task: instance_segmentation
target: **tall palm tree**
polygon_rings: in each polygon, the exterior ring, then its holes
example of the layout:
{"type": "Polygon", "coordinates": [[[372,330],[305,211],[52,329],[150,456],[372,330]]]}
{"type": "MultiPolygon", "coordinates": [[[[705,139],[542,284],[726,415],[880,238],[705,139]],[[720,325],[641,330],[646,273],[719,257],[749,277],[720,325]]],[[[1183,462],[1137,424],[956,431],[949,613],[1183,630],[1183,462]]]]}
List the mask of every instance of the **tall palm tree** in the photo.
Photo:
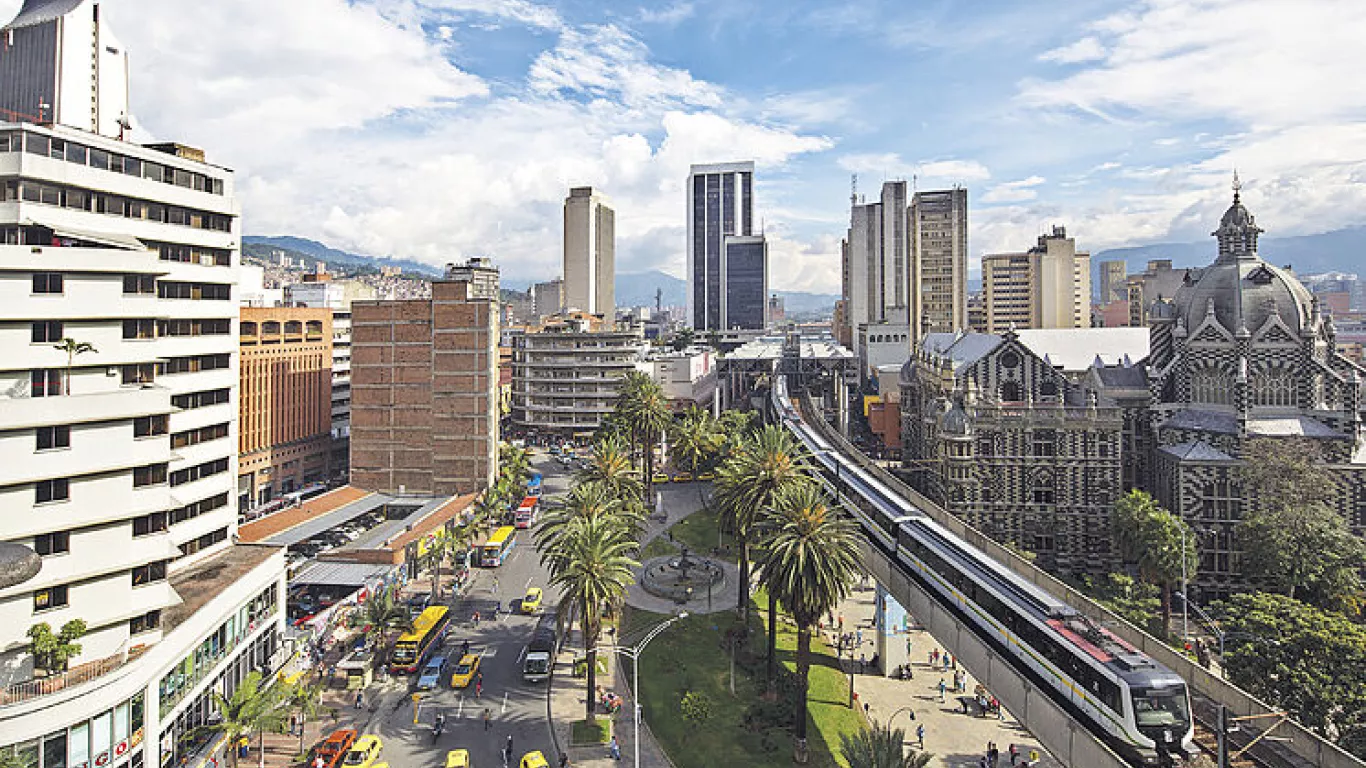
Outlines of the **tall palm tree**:
{"type": "Polygon", "coordinates": [[[806,451],[787,431],[776,425],[769,425],[743,438],[717,472],[714,497],[724,516],[726,524],[737,539],[739,575],[737,611],[742,619],[747,615],[750,581],[749,571],[751,530],[762,509],[772,504],[779,491],[792,485],[809,483],[811,466],[806,451]]]}
{"type": "Polygon", "coordinates": [[[633,371],[627,374],[628,384],[624,387],[618,404],[644,453],[644,474],[643,485],[645,506],[650,506],[653,482],[654,454],[653,448],[670,423],[672,418],[665,394],[660,386],[645,374],[633,371]]]}
{"type": "Polygon", "coordinates": [[[840,755],[850,768],[925,768],[934,755],[912,750],[908,753],[903,749],[906,739],[904,729],[893,728],[889,725],[875,722],[869,728],[858,731],[853,734],[841,734],[840,755]]]}
{"type": "Polygon", "coordinates": [[[576,486],[562,503],[551,508],[533,534],[538,548],[552,576],[563,570],[568,550],[561,542],[575,533],[574,525],[581,520],[603,520],[632,541],[638,541],[640,529],[644,519],[638,504],[624,502],[605,483],[591,482],[576,486]]]}
{"type": "Polygon", "coordinates": [[[287,704],[291,711],[299,717],[299,754],[304,752],[305,727],[309,720],[317,716],[322,708],[322,684],[318,682],[309,682],[302,678],[297,682],[291,685],[286,690],[287,704]]]}
{"type": "Polygon", "coordinates": [[[58,344],[52,345],[56,349],[63,352],[67,355],[67,364],[65,370],[65,394],[71,395],[71,375],[75,358],[81,354],[98,352],[94,345],[88,342],[79,342],[72,338],[66,336],[58,344]]]}
{"type": "Polygon", "coordinates": [[[631,556],[638,544],[611,514],[577,518],[570,522],[548,548],[542,550],[542,561],[553,573],[550,584],[560,589],[562,596],[558,610],[562,622],[575,610],[579,615],[587,667],[586,719],[593,720],[596,688],[596,644],[602,628],[604,606],[617,605],[634,579],[631,569],[639,565],[631,556]]]}
{"type": "Polygon", "coordinates": [[[576,480],[581,484],[599,484],[609,490],[614,497],[626,504],[635,504],[641,495],[641,481],[633,465],[629,447],[624,439],[617,435],[606,435],[595,441],[593,454],[587,465],[577,473],[576,480]]]}
{"type": "Polygon", "coordinates": [[[524,485],[530,474],[530,453],[525,449],[519,448],[509,443],[502,443],[499,447],[499,473],[500,479],[506,479],[509,487],[514,488],[524,485]]]}
{"type": "MultiPolygon", "coordinates": [[[[220,717],[217,721],[202,727],[202,731],[223,735],[228,746],[233,768],[238,764],[237,744],[243,738],[258,735],[263,739],[264,732],[282,732],[287,722],[289,706],[283,687],[265,685],[261,672],[250,672],[228,698],[211,690],[213,705],[220,717]]],[[[258,750],[264,763],[264,751],[258,741],[258,750]]]]}
{"type": "Polygon", "coordinates": [[[409,631],[412,626],[411,618],[406,607],[398,601],[389,590],[381,590],[371,595],[362,606],[360,611],[353,614],[352,625],[363,629],[364,636],[368,644],[374,649],[373,662],[376,669],[383,664],[389,633],[393,630],[409,631]]]}
{"type": "Polygon", "coordinates": [[[807,761],[807,695],[813,630],[822,616],[832,611],[847,594],[860,566],[857,527],[828,506],[822,488],[812,483],[802,483],[782,489],[771,507],[763,509],[758,524],[766,543],[759,564],[761,579],[797,624],[797,654],[796,661],[799,692],[795,726],[796,742],[794,758],[801,764],[807,761]]]}
{"type": "Polygon", "coordinates": [[[493,523],[501,518],[507,507],[507,501],[506,489],[500,481],[486,488],[476,500],[473,506],[473,517],[472,522],[476,530],[486,530],[492,527],[493,523]]]}
{"type": "MultiPolygon", "coordinates": [[[[681,419],[674,422],[670,430],[670,458],[677,465],[691,473],[695,478],[700,471],[714,462],[725,441],[725,435],[721,432],[719,423],[706,410],[693,406],[686,411],[681,419]]],[[[703,487],[698,484],[699,504],[703,502],[703,487]]]]}

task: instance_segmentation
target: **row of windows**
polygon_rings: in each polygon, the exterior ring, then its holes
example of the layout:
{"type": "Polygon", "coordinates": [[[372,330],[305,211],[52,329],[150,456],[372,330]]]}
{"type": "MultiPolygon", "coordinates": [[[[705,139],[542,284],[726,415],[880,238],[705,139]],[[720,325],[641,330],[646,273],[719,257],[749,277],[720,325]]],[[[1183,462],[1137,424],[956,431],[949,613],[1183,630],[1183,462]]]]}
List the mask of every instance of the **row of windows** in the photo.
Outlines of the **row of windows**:
{"type": "Polygon", "coordinates": [[[171,438],[172,448],[181,448],[191,446],[210,441],[228,437],[229,426],[226,422],[176,433],[171,438]]]}
{"type": "Polygon", "coordinates": [[[174,487],[228,471],[228,458],[221,458],[175,471],[170,475],[170,485],[174,487]]]}
{"type": "Polygon", "coordinates": [[[153,610],[143,615],[132,618],[129,623],[130,635],[136,635],[156,630],[160,627],[161,612],[158,610],[153,610]]]}
{"type": "Polygon", "coordinates": [[[201,500],[169,512],[159,512],[147,514],[133,519],[133,537],[140,537],[165,532],[169,527],[195,518],[201,515],[227,506],[229,494],[225,492],[201,500]]]}
{"type": "Polygon", "coordinates": [[[213,283],[162,281],[157,286],[157,295],[163,299],[220,300],[231,300],[231,288],[230,284],[213,283]]]}
{"type": "Polygon", "coordinates": [[[144,241],[147,246],[158,251],[160,260],[181,263],[189,263],[207,266],[231,266],[231,252],[227,250],[151,241],[144,241]]]}
{"type": "MultiPolygon", "coordinates": [[[[299,320],[283,322],[283,330],[286,335],[298,335],[304,333],[305,325],[299,320]]],[[[260,324],[260,331],[262,335],[277,335],[281,333],[282,324],[278,321],[266,321],[260,324]]],[[[258,328],[257,323],[248,321],[241,322],[240,335],[245,336],[256,336],[258,328]]],[[[313,320],[307,322],[307,334],[322,334],[322,321],[313,320]]]]}
{"type": "Polygon", "coordinates": [[[231,359],[230,355],[226,353],[219,354],[174,357],[158,364],[158,373],[165,375],[188,373],[226,369],[230,367],[231,359]]]}
{"type": "Polygon", "coordinates": [[[224,387],[223,389],[209,390],[172,396],[171,401],[173,406],[185,410],[200,408],[229,402],[230,390],[224,387]]]}
{"type": "Polygon", "coordinates": [[[227,528],[221,528],[180,545],[181,556],[187,556],[226,540],[227,536],[227,528]]]}
{"type": "Polygon", "coordinates": [[[127,218],[221,232],[231,232],[232,216],[139,199],[75,188],[37,182],[32,180],[8,178],[4,181],[2,201],[20,201],[127,218]]]}
{"type": "Polygon", "coordinates": [[[138,488],[163,484],[167,481],[168,466],[165,462],[156,464],[135,467],[133,471],[133,488],[138,488]]]}
{"type": "Polygon", "coordinates": [[[70,546],[70,531],[57,531],[39,535],[34,538],[34,551],[41,556],[47,556],[69,552],[70,546]]]}
{"type": "Polygon", "coordinates": [[[168,434],[168,416],[163,414],[141,417],[136,417],[133,421],[135,438],[144,438],[168,434]]]}
{"type": "Polygon", "coordinates": [[[129,176],[138,177],[217,195],[224,195],[224,183],[222,179],[79,144],[60,138],[27,133],[0,134],[0,152],[26,152],[129,176]]]}
{"type": "Polygon", "coordinates": [[[164,337],[214,335],[225,335],[230,333],[231,320],[226,318],[217,318],[213,319],[158,320],[158,335],[164,337]]]}

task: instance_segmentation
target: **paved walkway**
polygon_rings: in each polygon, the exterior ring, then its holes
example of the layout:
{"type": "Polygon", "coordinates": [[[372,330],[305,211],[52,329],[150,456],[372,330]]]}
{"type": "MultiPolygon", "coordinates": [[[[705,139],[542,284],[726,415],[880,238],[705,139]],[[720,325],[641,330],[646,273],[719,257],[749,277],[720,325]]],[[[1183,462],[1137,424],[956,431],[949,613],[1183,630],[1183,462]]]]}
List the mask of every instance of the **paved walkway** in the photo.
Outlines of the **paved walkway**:
{"type": "MultiPolygon", "coordinates": [[[[940,646],[927,632],[914,629],[909,634],[913,650],[913,679],[905,681],[886,677],[870,667],[866,673],[855,675],[855,690],[860,702],[868,704],[868,714],[874,720],[885,722],[892,716],[894,725],[906,731],[909,740],[914,744],[917,725],[925,726],[925,750],[935,756],[929,764],[932,768],[978,768],[990,741],[1000,750],[1000,766],[1009,766],[1008,747],[1013,743],[1019,747],[1022,758],[1027,758],[1033,750],[1039,754],[1038,768],[1060,768],[1060,763],[1047,754],[1036,739],[1005,710],[1001,720],[964,714],[959,707],[956,695],[971,696],[977,682],[968,674],[964,686],[966,693],[955,694],[950,690],[941,703],[938,685],[941,679],[951,688],[953,681],[953,669],[945,671],[941,665],[931,668],[927,654],[940,646]],[[905,709],[914,714],[915,722],[910,721],[905,709]]],[[[856,588],[840,606],[839,615],[844,616],[846,633],[862,630],[862,646],[854,649],[855,658],[861,653],[871,659],[875,654],[874,624],[875,588],[856,588]]],[[[838,632],[825,627],[830,643],[834,644],[838,632]]],[[[907,635],[897,636],[904,643],[907,635]]]]}

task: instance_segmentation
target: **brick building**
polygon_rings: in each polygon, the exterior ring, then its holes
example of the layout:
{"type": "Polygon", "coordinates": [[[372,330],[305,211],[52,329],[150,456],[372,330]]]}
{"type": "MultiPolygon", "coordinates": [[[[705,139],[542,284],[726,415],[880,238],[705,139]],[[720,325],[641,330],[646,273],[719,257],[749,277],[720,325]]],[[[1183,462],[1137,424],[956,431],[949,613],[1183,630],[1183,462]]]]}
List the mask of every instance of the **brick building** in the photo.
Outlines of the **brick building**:
{"type": "Polygon", "coordinates": [[[331,448],[332,311],[322,308],[241,307],[240,339],[240,417],[238,485],[239,510],[245,511],[328,477],[331,448]]]}
{"type": "MultiPolygon", "coordinates": [[[[432,284],[432,299],[367,301],[353,303],[351,452],[350,483],[367,490],[400,495],[451,496],[475,492],[490,484],[495,473],[499,433],[497,301],[485,286],[450,277],[461,274],[458,269],[432,284]]],[[[480,262],[477,272],[482,275],[490,268],[480,262]]]]}

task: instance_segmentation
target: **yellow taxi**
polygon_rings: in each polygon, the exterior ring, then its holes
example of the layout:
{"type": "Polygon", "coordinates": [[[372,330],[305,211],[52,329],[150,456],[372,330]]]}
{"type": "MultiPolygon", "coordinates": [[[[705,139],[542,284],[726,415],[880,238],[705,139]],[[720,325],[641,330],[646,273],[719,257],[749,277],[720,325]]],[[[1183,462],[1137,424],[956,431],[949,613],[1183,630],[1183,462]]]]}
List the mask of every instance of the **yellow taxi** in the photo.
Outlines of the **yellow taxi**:
{"type": "Polygon", "coordinates": [[[679,472],[673,476],[672,480],[679,483],[692,481],[693,478],[690,472],[679,472]]]}
{"type": "Polygon", "coordinates": [[[657,484],[662,483],[668,483],[670,479],[667,473],[657,471],[652,476],[652,482],[657,484]]]}
{"type": "Polygon", "coordinates": [[[696,479],[699,481],[711,481],[715,479],[715,473],[708,471],[704,472],[699,472],[696,479]]]}
{"type": "Polygon", "coordinates": [[[521,611],[526,614],[533,614],[540,610],[543,600],[543,589],[536,587],[530,587],[521,602],[521,611]]]}
{"type": "Polygon", "coordinates": [[[540,751],[535,751],[525,754],[521,759],[519,768],[549,768],[549,763],[540,751]]]}
{"type": "Polygon", "coordinates": [[[451,683],[453,688],[463,688],[469,686],[474,679],[480,665],[480,656],[473,654],[465,654],[460,660],[453,673],[451,683]]]}
{"type": "Polygon", "coordinates": [[[448,752],[446,760],[446,768],[470,768],[470,759],[468,750],[462,749],[457,749],[448,752]]]}
{"type": "Polygon", "coordinates": [[[382,742],[378,736],[367,734],[357,739],[343,759],[343,768],[377,768],[376,764],[382,751],[382,742]]]}

